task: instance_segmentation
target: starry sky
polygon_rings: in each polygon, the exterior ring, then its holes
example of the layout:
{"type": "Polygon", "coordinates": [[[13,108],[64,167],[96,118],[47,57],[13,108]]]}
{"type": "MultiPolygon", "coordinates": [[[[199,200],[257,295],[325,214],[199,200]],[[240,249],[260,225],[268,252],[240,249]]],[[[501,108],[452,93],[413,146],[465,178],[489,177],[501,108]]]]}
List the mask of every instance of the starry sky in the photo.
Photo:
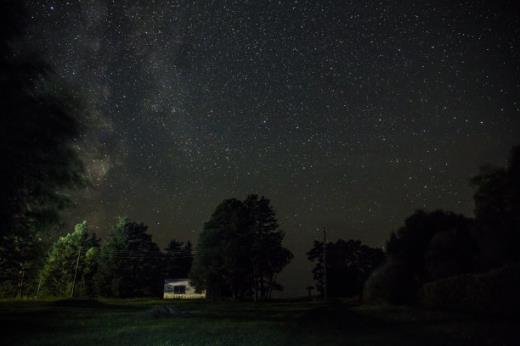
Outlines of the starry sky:
{"type": "Polygon", "coordinates": [[[148,224],[154,239],[163,246],[171,239],[194,241],[219,201],[232,197],[243,199],[251,192],[270,197],[286,235],[285,245],[295,253],[294,261],[280,276],[288,295],[303,295],[311,279],[310,266],[304,255],[325,226],[331,239],[359,239],[372,246],[383,246],[386,239],[414,210],[443,208],[472,216],[472,190],[467,181],[484,162],[504,166],[510,147],[520,142],[520,13],[512,1],[459,0],[341,1],[153,0],[139,1],[111,0],[29,0],[30,29],[28,37],[32,45],[43,53],[69,90],[81,99],[80,116],[86,129],[78,145],[93,184],[73,197],[79,205],[65,215],[70,223],[87,219],[91,230],[105,235],[119,214],[148,224]]]}

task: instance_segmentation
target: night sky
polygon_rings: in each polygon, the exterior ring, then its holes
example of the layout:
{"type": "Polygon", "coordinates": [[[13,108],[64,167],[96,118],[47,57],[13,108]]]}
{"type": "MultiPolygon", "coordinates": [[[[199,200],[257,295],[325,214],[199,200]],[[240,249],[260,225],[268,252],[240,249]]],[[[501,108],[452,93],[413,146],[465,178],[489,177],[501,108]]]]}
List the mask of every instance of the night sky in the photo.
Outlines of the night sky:
{"type": "Polygon", "coordinates": [[[227,197],[245,198],[249,192],[267,196],[272,201],[286,235],[285,244],[296,256],[281,276],[287,295],[303,295],[311,279],[310,266],[304,254],[321,234],[316,229],[326,227],[331,239],[359,239],[373,246],[383,246],[386,239],[415,209],[445,209],[472,215],[472,190],[467,181],[483,163],[505,164],[510,146],[520,143],[520,14],[511,1],[302,1],[161,1],[83,0],[57,1],[31,0],[30,5],[31,24],[29,39],[34,47],[41,50],[72,93],[82,98],[82,120],[87,129],[78,145],[94,184],[74,197],[79,206],[66,214],[69,223],[87,220],[92,231],[104,236],[120,214],[149,225],[153,238],[163,246],[171,239],[194,241],[217,204],[227,197]]]}

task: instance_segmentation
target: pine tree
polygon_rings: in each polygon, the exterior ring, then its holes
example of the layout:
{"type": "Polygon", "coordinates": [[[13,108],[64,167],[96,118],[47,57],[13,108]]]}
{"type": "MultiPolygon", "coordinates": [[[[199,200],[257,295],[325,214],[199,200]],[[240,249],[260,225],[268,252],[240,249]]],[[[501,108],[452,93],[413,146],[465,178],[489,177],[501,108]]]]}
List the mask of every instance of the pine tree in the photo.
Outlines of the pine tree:
{"type": "Polygon", "coordinates": [[[199,237],[196,254],[191,275],[192,282],[198,289],[206,289],[209,297],[214,298],[222,296],[230,296],[234,298],[252,297],[257,298],[269,298],[273,290],[282,288],[276,281],[276,275],[292,260],[292,253],[281,245],[285,234],[279,229],[274,211],[268,199],[254,195],[250,195],[243,201],[232,199],[224,200],[216,209],[209,221],[205,223],[204,228],[199,237]]]}
{"type": "Polygon", "coordinates": [[[98,272],[95,279],[99,294],[106,296],[127,297],[152,296],[159,296],[162,292],[163,282],[162,271],[163,255],[158,246],[152,240],[151,235],[147,233],[148,227],[141,223],[130,222],[127,218],[120,218],[116,226],[107,241],[103,243],[100,251],[98,272]]]}

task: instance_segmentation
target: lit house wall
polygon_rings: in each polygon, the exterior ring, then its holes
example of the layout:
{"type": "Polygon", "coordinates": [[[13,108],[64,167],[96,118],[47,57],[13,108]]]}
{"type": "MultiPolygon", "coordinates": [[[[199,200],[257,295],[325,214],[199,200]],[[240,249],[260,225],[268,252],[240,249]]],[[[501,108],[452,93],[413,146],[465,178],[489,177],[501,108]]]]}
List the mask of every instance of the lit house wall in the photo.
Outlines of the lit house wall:
{"type": "Polygon", "coordinates": [[[200,292],[196,292],[195,287],[191,286],[188,279],[165,279],[163,299],[198,299],[207,297],[205,291],[200,292]]]}

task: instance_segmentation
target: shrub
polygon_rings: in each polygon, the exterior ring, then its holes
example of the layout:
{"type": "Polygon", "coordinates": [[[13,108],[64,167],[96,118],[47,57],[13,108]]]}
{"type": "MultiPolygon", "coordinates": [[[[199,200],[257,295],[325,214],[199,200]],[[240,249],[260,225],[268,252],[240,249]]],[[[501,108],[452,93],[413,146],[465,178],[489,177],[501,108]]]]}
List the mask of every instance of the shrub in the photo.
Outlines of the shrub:
{"type": "Polygon", "coordinates": [[[516,264],[480,274],[465,274],[427,283],[423,285],[420,292],[420,296],[422,304],[428,307],[455,310],[489,313],[508,314],[517,312],[520,307],[520,265],[516,264]]]}
{"type": "Polygon", "coordinates": [[[380,304],[408,304],[414,302],[416,295],[418,285],[411,272],[402,262],[390,259],[384,264],[372,273],[366,282],[363,291],[363,301],[367,303],[380,304]]]}
{"type": "Polygon", "coordinates": [[[18,287],[13,282],[9,281],[5,281],[0,284],[0,298],[12,298],[17,296],[18,292],[18,287]]]}

